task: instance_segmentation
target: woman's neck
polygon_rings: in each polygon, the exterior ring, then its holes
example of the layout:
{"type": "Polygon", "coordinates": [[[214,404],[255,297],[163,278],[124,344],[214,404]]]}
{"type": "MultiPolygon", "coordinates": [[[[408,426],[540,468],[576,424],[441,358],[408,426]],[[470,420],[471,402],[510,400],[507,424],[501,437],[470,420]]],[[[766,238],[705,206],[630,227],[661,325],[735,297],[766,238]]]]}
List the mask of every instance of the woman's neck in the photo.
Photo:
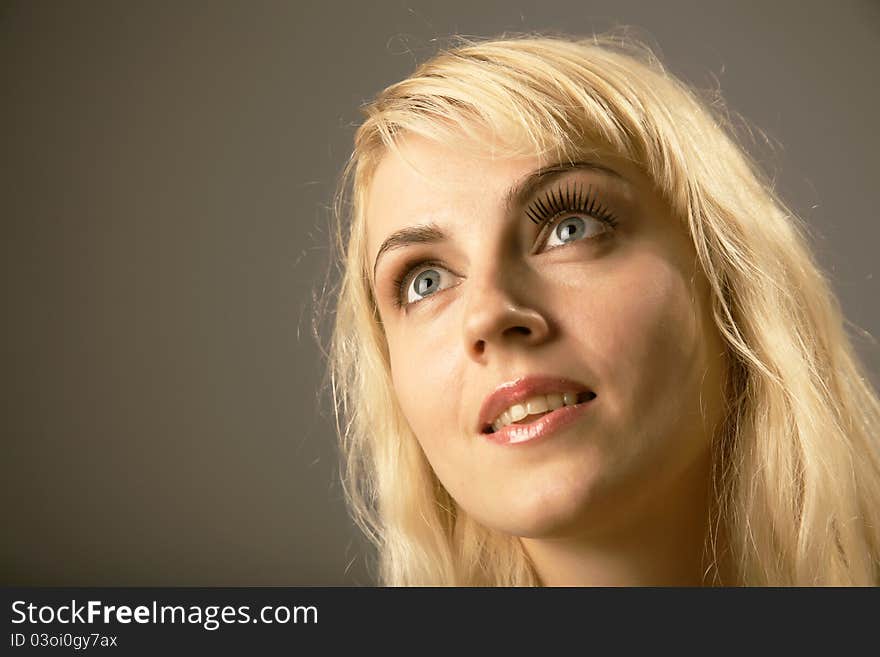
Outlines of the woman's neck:
{"type": "MultiPolygon", "coordinates": [[[[590,529],[565,536],[520,539],[542,584],[546,586],[699,586],[713,583],[716,572],[723,582],[725,567],[714,565],[707,541],[712,500],[709,462],[701,462],[660,493],[638,502],[634,511],[625,514],[625,520],[602,532],[590,529]]],[[[723,552],[723,545],[719,544],[717,552],[723,552]]]]}

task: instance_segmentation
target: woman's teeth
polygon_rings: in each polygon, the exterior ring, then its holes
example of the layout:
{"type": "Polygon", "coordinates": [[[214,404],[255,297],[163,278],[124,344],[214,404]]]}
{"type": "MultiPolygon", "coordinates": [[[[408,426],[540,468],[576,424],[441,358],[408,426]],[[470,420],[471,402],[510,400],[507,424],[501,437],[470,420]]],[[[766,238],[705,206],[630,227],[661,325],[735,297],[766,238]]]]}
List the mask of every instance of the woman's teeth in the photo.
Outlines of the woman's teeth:
{"type": "MultiPolygon", "coordinates": [[[[578,403],[578,395],[572,391],[564,393],[554,393],[546,395],[540,395],[530,398],[519,404],[514,404],[500,415],[492,425],[493,432],[496,432],[510,424],[518,422],[530,416],[542,414],[566,406],[572,406],[578,403]]],[[[593,397],[592,393],[585,393],[583,401],[593,397]]]]}

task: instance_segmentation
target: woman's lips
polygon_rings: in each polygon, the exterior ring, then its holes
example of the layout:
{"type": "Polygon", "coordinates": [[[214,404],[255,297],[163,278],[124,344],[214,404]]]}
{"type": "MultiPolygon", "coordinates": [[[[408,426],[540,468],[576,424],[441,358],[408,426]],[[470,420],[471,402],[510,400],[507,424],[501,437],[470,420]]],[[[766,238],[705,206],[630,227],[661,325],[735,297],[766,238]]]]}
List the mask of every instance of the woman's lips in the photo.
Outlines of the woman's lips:
{"type": "Polygon", "coordinates": [[[502,413],[516,404],[521,404],[536,396],[542,395],[572,393],[578,396],[579,401],[585,393],[593,392],[584,384],[557,376],[539,375],[530,375],[499,385],[484,401],[479,412],[476,429],[477,433],[490,433],[493,425],[502,413]]]}
{"type": "Polygon", "coordinates": [[[485,438],[494,443],[504,445],[512,445],[530,442],[550,435],[561,430],[577,420],[594,405],[595,395],[592,395],[589,399],[572,406],[564,406],[541,415],[531,422],[523,424],[511,424],[491,433],[484,433],[485,438]]]}

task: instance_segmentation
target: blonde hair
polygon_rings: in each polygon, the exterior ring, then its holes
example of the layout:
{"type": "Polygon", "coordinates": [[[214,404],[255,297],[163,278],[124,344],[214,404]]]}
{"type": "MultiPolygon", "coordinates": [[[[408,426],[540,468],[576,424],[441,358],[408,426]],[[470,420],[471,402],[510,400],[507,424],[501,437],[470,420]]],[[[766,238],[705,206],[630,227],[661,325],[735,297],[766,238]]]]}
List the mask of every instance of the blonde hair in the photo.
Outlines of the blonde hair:
{"type": "Polygon", "coordinates": [[[342,480],[353,518],[378,549],[379,580],[386,585],[534,585],[539,582],[518,540],[481,527],[457,506],[435,476],[400,410],[391,383],[387,346],[374,301],[365,245],[365,197],[376,165],[407,133],[486,146],[487,129],[506,154],[560,155],[573,160],[586,151],[610,153],[639,165],[690,232],[700,265],[710,285],[715,324],[728,349],[731,363],[725,384],[727,419],[714,444],[714,510],[708,541],[710,549],[723,529],[734,581],[720,581],[718,571],[705,583],[744,585],[877,585],[880,568],[880,455],[877,442],[880,405],[843,328],[841,310],[807,246],[803,228],[729,134],[728,121],[665,70],[648,49],[628,39],[602,36],[584,40],[522,36],[477,42],[463,42],[423,63],[410,77],[385,89],[367,106],[337,198],[341,278],[330,354],[332,383],[343,457],[342,480]]]}

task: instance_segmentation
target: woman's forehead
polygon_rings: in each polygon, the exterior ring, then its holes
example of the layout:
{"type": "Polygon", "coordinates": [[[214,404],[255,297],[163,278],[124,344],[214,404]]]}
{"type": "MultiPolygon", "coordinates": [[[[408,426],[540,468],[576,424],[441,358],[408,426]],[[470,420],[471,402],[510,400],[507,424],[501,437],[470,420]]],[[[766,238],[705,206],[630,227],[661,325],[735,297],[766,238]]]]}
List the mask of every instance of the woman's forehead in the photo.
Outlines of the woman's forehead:
{"type": "Polygon", "coordinates": [[[463,152],[454,147],[423,138],[407,138],[398,149],[387,151],[378,162],[367,188],[364,217],[366,224],[368,253],[374,253],[384,236],[409,225],[422,223],[429,218],[437,219],[445,213],[456,210],[476,209],[475,204],[503,202],[507,191],[531,172],[541,168],[545,159],[538,156],[502,157],[494,156],[490,148],[482,152],[470,150],[463,152]]]}
{"type": "Polygon", "coordinates": [[[376,253],[386,236],[409,226],[441,222],[452,217],[486,211],[502,211],[510,207],[544,177],[571,169],[587,169],[627,186],[639,178],[638,172],[620,159],[599,148],[585,148],[578,162],[569,156],[555,160],[549,155],[497,155],[501,149],[488,142],[485,148],[462,148],[417,136],[412,136],[400,141],[399,148],[386,151],[376,165],[366,190],[364,208],[368,258],[376,253]]]}
{"type": "Polygon", "coordinates": [[[546,157],[535,155],[511,155],[489,142],[478,147],[471,146],[464,148],[457,142],[447,143],[412,135],[401,141],[395,149],[390,149],[381,157],[374,172],[370,187],[387,186],[395,187],[404,182],[423,191],[431,190],[452,195],[461,190],[494,183],[501,184],[525,172],[538,168],[546,162],[546,157]]]}

